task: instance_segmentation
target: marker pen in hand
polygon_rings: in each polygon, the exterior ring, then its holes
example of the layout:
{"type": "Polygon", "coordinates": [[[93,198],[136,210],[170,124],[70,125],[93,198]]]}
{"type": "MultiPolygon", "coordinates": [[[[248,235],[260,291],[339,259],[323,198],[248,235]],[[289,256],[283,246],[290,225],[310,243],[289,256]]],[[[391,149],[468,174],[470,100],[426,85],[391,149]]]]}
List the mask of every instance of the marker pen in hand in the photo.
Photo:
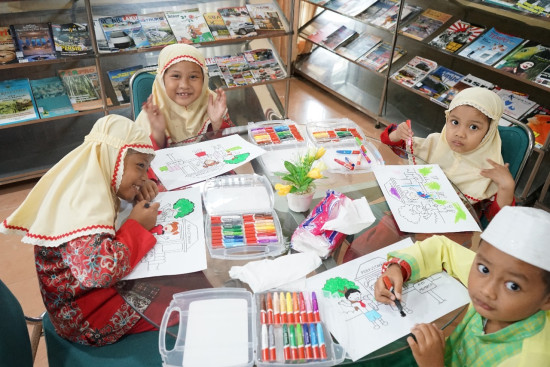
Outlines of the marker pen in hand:
{"type": "Polygon", "coordinates": [[[149,207],[150,209],[150,203],[148,202],[144,204],[144,208],[148,209],[149,207]]]}
{"type": "MultiPolygon", "coordinates": [[[[395,294],[393,286],[390,280],[387,276],[383,276],[383,280],[387,289],[395,296],[395,294]]],[[[396,298],[394,301],[394,302],[398,309],[402,317],[405,317],[406,315],[404,311],[400,301],[396,298]]]]}
{"type": "MultiPolygon", "coordinates": [[[[411,121],[409,118],[407,121],[406,119],[406,122],[409,128],[412,132],[411,121]]],[[[412,139],[410,138],[408,139],[407,140],[407,145],[410,147],[412,144],[412,139]]]]}

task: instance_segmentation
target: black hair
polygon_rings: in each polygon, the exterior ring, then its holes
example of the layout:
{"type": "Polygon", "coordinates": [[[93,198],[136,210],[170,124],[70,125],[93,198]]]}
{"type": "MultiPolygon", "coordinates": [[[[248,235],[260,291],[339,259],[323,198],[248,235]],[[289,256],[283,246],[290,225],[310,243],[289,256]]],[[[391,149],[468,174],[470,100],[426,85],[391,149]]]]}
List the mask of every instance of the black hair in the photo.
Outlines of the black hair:
{"type": "Polygon", "coordinates": [[[349,288],[351,289],[346,290],[345,294],[344,294],[346,299],[348,299],[351,294],[356,292],[359,293],[361,292],[359,290],[354,288],[349,288]]]}

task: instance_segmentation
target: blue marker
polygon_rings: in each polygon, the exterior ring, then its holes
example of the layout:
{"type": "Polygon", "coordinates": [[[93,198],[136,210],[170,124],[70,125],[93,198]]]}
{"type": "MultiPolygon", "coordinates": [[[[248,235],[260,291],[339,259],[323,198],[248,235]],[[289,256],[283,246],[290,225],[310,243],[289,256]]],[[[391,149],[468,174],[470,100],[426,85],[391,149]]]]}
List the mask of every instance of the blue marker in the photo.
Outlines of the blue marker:
{"type": "Polygon", "coordinates": [[[313,359],[320,359],[320,352],[318,342],[317,343],[317,338],[316,327],[314,323],[310,323],[312,324],[309,324],[309,335],[310,337],[313,354],[313,359]]]}
{"type": "Polygon", "coordinates": [[[317,323],[317,338],[318,336],[320,355],[321,359],[327,359],[327,354],[325,342],[323,329],[321,323],[317,323]]]}
{"type": "Polygon", "coordinates": [[[358,154],[361,152],[358,150],[336,150],[336,153],[341,154],[358,154]]]}

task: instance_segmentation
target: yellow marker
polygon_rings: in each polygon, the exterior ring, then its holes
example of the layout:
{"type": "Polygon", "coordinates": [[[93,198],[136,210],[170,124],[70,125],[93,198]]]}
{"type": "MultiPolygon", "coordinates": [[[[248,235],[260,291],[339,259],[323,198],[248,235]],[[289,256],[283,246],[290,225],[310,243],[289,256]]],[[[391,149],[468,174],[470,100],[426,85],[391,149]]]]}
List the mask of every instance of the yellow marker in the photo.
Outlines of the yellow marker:
{"type": "Polygon", "coordinates": [[[290,292],[287,292],[286,297],[287,315],[288,323],[292,324],[294,323],[293,304],[292,297],[290,292]]]}
{"type": "Polygon", "coordinates": [[[284,292],[281,292],[280,295],[280,302],[279,302],[281,317],[281,323],[285,324],[288,322],[287,319],[286,304],[284,292]]]}

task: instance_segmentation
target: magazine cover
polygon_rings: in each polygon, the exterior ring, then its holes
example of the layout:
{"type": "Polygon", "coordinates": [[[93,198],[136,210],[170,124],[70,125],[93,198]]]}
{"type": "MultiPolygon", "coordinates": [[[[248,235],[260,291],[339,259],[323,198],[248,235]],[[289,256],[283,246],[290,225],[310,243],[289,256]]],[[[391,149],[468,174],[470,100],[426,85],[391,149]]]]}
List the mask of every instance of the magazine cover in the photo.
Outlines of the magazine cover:
{"type": "Polygon", "coordinates": [[[537,103],[528,99],[527,97],[510,90],[502,89],[495,89],[496,94],[503,100],[504,104],[504,108],[503,113],[517,120],[521,120],[522,116],[534,108],[539,105],[537,103]]]}
{"type": "Polygon", "coordinates": [[[493,65],[503,57],[524,41],[523,38],[509,35],[498,31],[494,28],[491,29],[479,37],[460,51],[459,55],[487,65],[493,65]]]}
{"type": "Polygon", "coordinates": [[[96,67],[94,64],[93,66],[83,67],[58,71],[70,100],[75,110],[80,111],[94,109],[102,107],[102,103],[99,90],[99,80],[96,67]]]}
{"type": "Polygon", "coordinates": [[[550,65],[550,48],[533,41],[529,41],[513,51],[495,65],[495,68],[499,69],[526,79],[533,80],[545,69],[550,65]]]}
{"type": "Polygon", "coordinates": [[[550,66],[548,66],[539,74],[535,77],[534,81],[539,84],[548,87],[550,87],[550,66]]]}
{"type": "Polygon", "coordinates": [[[117,52],[120,50],[114,47],[110,47],[104,34],[103,29],[100,23],[99,22],[99,17],[95,18],[94,16],[94,31],[97,45],[99,53],[106,53],[117,52]]]}
{"type": "Polygon", "coordinates": [[[486,88],[492,90],[495,86],[494,84],[485,80],[472,75],[468,74],[459,81],[452,87],[434,100],[444,106],[448,106],[451,101],[455,95],[464,89],[471,87],[481,87],[486,88]]]}
{"type": "Polygon", "coordinates": [[[221,15],[217,12],[210,12],[202,14],[213,36],[216,40],[229,39],[231,38],[231,35],[225,24],[221,15]]]}
{"type": "Polygon", "coordinates": [[[269,2],[264,4],[247,4],[246,6],[249,12],[251,18],[257,31],[277,31],[284,30],[283,24],[275,6],[269,2]]]}
{"type": "MultiPolygon", "coordinates": [[[[391,44],[384,42],[377,45],[364,55],[357,60],[361,64],[370,69],[375,71],[380,72],[384,71],[388,66],[389,58],[391,54],[391,44]]],[[[393,56],[393,62],[397,61],[401,57],[407,52],[398,46],[396,46],[393,56]]]]}
{"type": "Polygon", "coordinates": [[[252,78],[253,78],[251,73],[247,62],[243,55],[229,55],[225,56],[217,56],[216,61],[220,69],[228,87],[241,86],[248,85],[251,81],[253,84],[252,78]]]}
{"type": "Polygon", "coordinates": [[[144,67],[141,65],[137,65],[131,67],[113,70],[107,72],[109,79],[117,97],[118,102],[123,103],[130,103],[130,91],[129,82],[131,77],[135,72],[144,67]]]}
{"type": "Polygon", "coordinates": [[[214,90],[221,87],[228,87],[225,81],[222,73],[216,61],[215,57],[209,57],[205,59],[205,63],[207,67],[208,71],[209,81],[209,89],[214,90]]]}
{"type": "Polygon", "coordinates": [[[15,79],[13,80],[8,80],[0,81],[0,125],[4,125],[37,119],[39,118],[39,114],[32,96],[30,84],[28,79],[15,79]]]}
{"type": "Polygon", "coordinates": [[[356,60],[382,41],[382,38],[366,33],[364,33],[354,40],[348,44],[336,48],[336,52],[341,55],[347,58],[355,61],[356,60]]]}
{"type": "Polygon", "coordinates": [[[432,34],[437,30],[452,17],[452,15],[431,9],[427,9],[408,25],[402,28],[401,33],[405,35],[414,39],[422,41],[423,40],[432,34]]]}
{"type": "Polygon", "coordinates": [[[31,80],[30,83],[34,99],[41,118],[45,118],[69,114],[76,113],[67,94],[60,78],[58,76],[35,80],[31,80]]]}
{"type": "Polygon", "coordinates": [[[56,59],[54,42],[51,34],[49,24],[45,23],[34,23],[32,24],[19,24],[13,25],[14,37],[17,47],[16,54],[20,63],[27,62],[56,59]]]}
{"type": "Polygon", "coordinates": [[[339,11],[339,9],[345,5],[349,1],[347,0],[331,0],[324,4],[324,5],[326,8],[334,11],[339,11]]]}
{"type": "Polygon", "coordinates": [[[224,21],[226,25],[229,30],[232,37],[253,36],[257,35],[256,29],[251,19],[248,11],[246,7],[227,7],[225,8],[219,8],[218,11],[224,21]]]}
{"type": "MultiPolygon", "coordinates": [[[[370,21],[370,24],[389,30],[393,30],[397,21],[397,17],[399,10],[399,4],[393,6],[385,12],[370,21]]],[[[406,3],[401,15],[401,24],[407,20],[411,18],[423,9],[420,7],[408,4],[406,3]]]]}
{"type": "Polygon", "coordinates": [[[247,62],[248,62],[250,71],[257,82],[271,80],[280,79],[286,77],[286,72],[278,62],[272,50],[270,49],[255,49],[242,52],[247,62]]]}
{"type": "Polygon", "coordinates": [[[525,0],[518,0],[515,5],[518,9],[532,13],[541,16],[546,17],[550,17],[550,0],[537,0],[533,1],[525,0]]]}
{"type": "Polygon", "coordinates": [[[16,55],[16,50],[14,41],[11,32],[10,27],[6,26],[0,26],[0,65],[2,64],[17,63],[18,61],[16,55]]]}
{"type": "Polygon", "coordinates": [[[437,69],[432,72],[425,78],[414,86],[414,88],[431,97],[437,100],[441,95],[447,91],[452,87],[464,77],[464,75],[440,65],[437,69]]]}
{"type": "Polygon", "coordinates": [[[522,117],[521,121],[531,128],[535,137],[535,147],[542,148],[546,142],[550,133],[550,109],[539,105],[527,113],[522,117]]]}
{"type": "Polygon", "coordinates": [[[479,36],[485,31],[484,27],[475,26],[462,20],[458,20],[430,42],[428,43],[435,47],[451,52],[455,52],[465,45],[471,42],[479,36]]]}
{"type": "Polygon", "coordinates": [[[151,46],[156,46],[167,45],[177,43],[177,41],[169,24],[163,12],[141,15],[137,16],[144,32],[151,46]]]}
{"type": "Polygon", "coordinates": [[[364,11],[357,16],[357,18],[363,21],[367,21],[368,22],[378,17],[399,2],[395,0],[377,0],[374,4],[370,6],[364,11]]]}
{"type": "Polygon", "coordinates": [[[336,30],[325,38],[322,42],[324,46],[332,50],[333,50],[340,45],[345,44],[353,39],[358,36],[358,33],[351,29],[343,25],[336,30]]]}
{"type": "Polygon", "coordinates": [[[125,15],[99,18],[99,22],[109,46],[110,47],[122,50],[136,49],[150,46],[142,27],[137,14],[129,14],[125,15]]]}
{"type": "Polygon", "coordinates": [[[59,56],[71,56],[78,55],[93,54],[93,49],[87,24],[81,23],[69,23],[65,24],[51,24],[52,32],[54,40],[56,53],[57,51],[59,56]]]}
{"type": "MultiPolygon", "coordinates": [[[[329,24],[322,25],[316,30],[307,37],[308,39],[309,40],[315,43],[319,44],[331,34],[336,31],[339,27],[337,24],[331,23],[327,23],[329,24]]],[[[314,27],[313,22],[310,26],[314,27]]]]}
{"type": "Polygon", "coordinates": [[[211,42],[215,40],[204,18],[197,8],[192,9],[188,9],[180,11],[168,12],[165,13],[169,23],[179,43],[191,44],[196,43],[211,42]]]}
{"type": "Polygon", "coordinates": [[[411,88],[417,83],[424,79],[426,76],[437,68],[437,62],[418,56],[416,56],[400,69],[391,75],[391,79],[395,80],[401,84],[411,88]]]}
{"type": "Polygon", "coordinates": [[[349,0],[337,9],[339,13],[345,14],[349,16],[357,16],[368,8],[372,5],[376,3],[377,0],[349,0]]]}

